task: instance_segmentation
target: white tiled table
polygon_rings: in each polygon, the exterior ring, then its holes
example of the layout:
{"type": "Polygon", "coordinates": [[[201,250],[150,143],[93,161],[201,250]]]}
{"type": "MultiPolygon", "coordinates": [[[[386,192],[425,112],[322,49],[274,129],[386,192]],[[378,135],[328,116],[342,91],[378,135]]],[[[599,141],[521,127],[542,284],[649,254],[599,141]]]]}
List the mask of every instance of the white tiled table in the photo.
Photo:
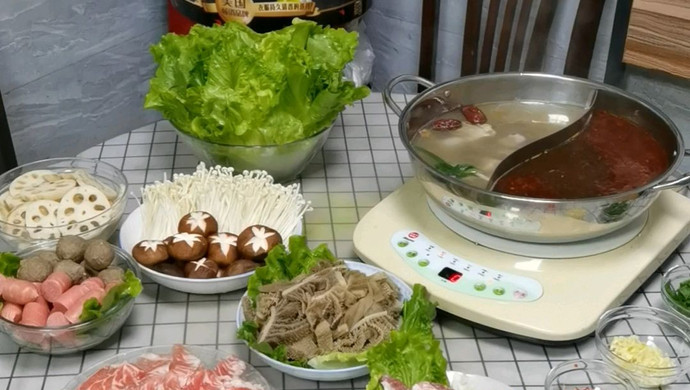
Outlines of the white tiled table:
{"type": "MultiPolygon", "coordinates": [[[[124,327],[107,342],[87,352],[69,356],[42,356],[20,351],[5,335],[0,335],[0,389],[23,390],[45,389],[59,390],[71,377],[100,360],[129,349],[158,344],[184,343],[206,345],[230,351],[254,364],[277,389],[363,389],[369,377],[342,382],[320,383],[301,380],[283,374],[263,365],[235,336],[235,313],[242,291],[220,295],[190,295],[173,291],[146,281],[144,291],[136,302],[134,312],[124,327]]],[[[397,117],[382,103],[381,94],[373,94],[365,101],[347,109],[338,120],[323,150],[312,162],[299,180],[306,198],[312,202],[314,210],[306,215],[306,233],[311,246],[325,241],[340,258],[354,258],[351,239],[356,223],[368,210],[412,176],[409,158],[397,136],[397,117]]],[[[518,389],[533,390],[542,389],[545,376],[552,366],[564,360],[596,357],[593,340],[557,347],[546,347],[496,335],[468,326],[451,315],[440,313],[434,330],[452,370],[491,376],[518,389]]],[[[119,136],[83,152],[79,156],[103,159],[124,170],[133,193],[138,193],[141,186],[176,172],[192,172],[198,162],[178,139],[169,123],[162,121],[119,136]]],[[[660,273],[656,273],[630,300],[631,304],[662,306],[659,288],[660,273]]],[[[669,259],[661,269],[690,260],[690,245],[687,241],[669,259]]],[[[686,376],[681,382],[667,388],[673,390],[690,389],[690,379],[686,376]]],[[[137,206],[135,199],[129,199],[127,214],[137,206]]],[[[399,102],[404,102],[405,96],[397,96],[399,102]]]]}

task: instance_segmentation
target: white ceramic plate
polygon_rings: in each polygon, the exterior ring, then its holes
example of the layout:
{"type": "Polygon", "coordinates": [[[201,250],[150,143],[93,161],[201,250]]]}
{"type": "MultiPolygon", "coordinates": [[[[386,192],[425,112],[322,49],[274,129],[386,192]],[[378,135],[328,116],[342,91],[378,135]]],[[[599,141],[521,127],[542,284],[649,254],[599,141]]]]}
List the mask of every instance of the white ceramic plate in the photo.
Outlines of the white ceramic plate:
{"type": "MultiPolygon", "coordinates": [[[[368,374],[368,369],[366,365],[362,365],[341,369],[333,369],[329,370],[297,367],[277,361],[257,351],[252,349],[265,363],[279,371],[292,376],[307,380],[322,381],[336,381],[347,380],[363,376],[368,374]]],[[[408,300],[412,294],[412,289],[403,281],[396,276],[386,271],[376,267],[362,263],[351,261],[344,261],[348,268],[359,271],[367,275],[371,275],[378,272],[384,272],[393,283],[398,287],[400,294],[400,299],[404,301],[408,300]]],[[[236,323],[240,326],[244,322],[244,318],[241,303],[236,311],[236,323]]],[[[246,291],[242,298],[246,298],[246,291]]]]}
{"type": "MultiPolygon", "coordinates": [[[[254,271],[243,274],[229,277],[210,279],[190,279],[166,275],[155,271],[147,267],[142,266],[137,263],[142,273],[155,282],[171,289],[183,292],[195,294],[218,294],[233,291],[247,287],[248,279],[254,271]]],[[[141,211],[138,207],[127,217],[120,229],[119,242],[121,248],[130,253],[134,247],[141,239],[141,211]]],[[[298,235],[302,234],[302,224],[300,220],[293,234],[298,235]]]]}
{"type": "Polygon", "coordinates": [[[466,374],[454,371],[448,371],[447,375],[449,383],[449,387],[454,390],[512,390],[511,387],[499,381],[485,376],[470,374],[466,374]]]}

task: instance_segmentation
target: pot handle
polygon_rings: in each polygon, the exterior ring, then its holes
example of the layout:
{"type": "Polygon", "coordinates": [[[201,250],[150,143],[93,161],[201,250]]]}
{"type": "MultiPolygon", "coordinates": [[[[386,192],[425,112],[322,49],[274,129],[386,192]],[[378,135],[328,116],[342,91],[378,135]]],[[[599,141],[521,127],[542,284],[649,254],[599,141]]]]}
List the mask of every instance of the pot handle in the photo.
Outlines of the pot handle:
{"type": "MultiPolygon", "coordinates": [[[[686,173],[681,177],[671,181],[663,182],[652,187],[651,190],[657,191],[685,186],[690,184],[690,173],[686,173]]],[[[684,152],[685,157],[690,156],[690,149],[686,149],[684,152]]]]}
{"type": "Polygon", "coordinates": [[[396,115],[401,116],[402,110],[398,105],[392,98],[392,92],[395,86],[401,83],[406,82],[414,82],[420,84],[429,88],[434,86],[434,83],[426,79],[419,76],[411,75],[401,75],[394,78],[388,82],[383,91],[384,100],[387,105],[396,115]]]}

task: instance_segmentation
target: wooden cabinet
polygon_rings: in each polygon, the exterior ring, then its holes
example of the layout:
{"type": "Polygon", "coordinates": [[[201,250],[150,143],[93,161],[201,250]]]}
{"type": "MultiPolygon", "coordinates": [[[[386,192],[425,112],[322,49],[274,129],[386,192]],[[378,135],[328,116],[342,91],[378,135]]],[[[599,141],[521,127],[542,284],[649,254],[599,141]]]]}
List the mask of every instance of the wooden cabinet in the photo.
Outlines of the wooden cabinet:
{"type": "Polygon", "coordinates": [[[690,0],[634,0],[633,2],[623,58],[623,62],[647,68],[660,70],[686,78],[690,78],[690,0]]]}

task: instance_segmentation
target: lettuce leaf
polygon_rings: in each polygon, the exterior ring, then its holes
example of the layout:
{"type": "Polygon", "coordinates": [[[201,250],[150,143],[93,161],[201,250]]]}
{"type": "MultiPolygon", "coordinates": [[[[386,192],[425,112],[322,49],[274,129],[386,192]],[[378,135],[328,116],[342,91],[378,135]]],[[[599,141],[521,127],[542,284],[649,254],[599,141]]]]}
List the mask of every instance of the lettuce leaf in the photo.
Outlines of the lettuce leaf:
{"type": "Polygon", "coordinates": [[[311,359],[307,362],[308,366],[317,369],[342,369],[357,366],[366,363],[366,359],[367,351],[357,353],[332,352],[328,354],[315,357],[311,359]]]}
{"type": "Polygon", "coordinates": [[[0,274],[7,277],[15,277],[19,268],[21,259],[17,256],[12,253],[6,252],[0,252],[0,274]]]}
{"type": "Polygon", "coordinates": [[[265,265],[256,269],[254,274],[249,278],[247,290],[248,297],[254,302],[259,293],[259,287],[279,281],[289,281],[302,274],[308,273],[321,261],[329,261],[333,262],[338,261],[325,244],[321,244],[312,250],[308,247],[304,236],[297,236],[293,235],[289,239],[287,251],[284,245],[277,246],[270,251],[265,260],[265,265]]]}
{"type": "Polygon", "coordinates": [[[134,274],[131,270],[127,270],[124,275],[124,278],[122,283],[110,289],[106,294],[100,303],[94,297],[84,302],[83,309],[79,319],[83,322],[99,318],[123,301],[133,299],[140,294],[143,288],[140,280],[134,274]]]}
{"type": "Polygon", "coordinates": [[[265,342],[258,343],[255,336],[258,334],[259,328],[258,324],[252,321],[244,321],[237,331],[237,337],[242,340],[245,340],[251,348],[275,360],[291,365],[299,367],[308,367],[307,362],[302,360],[289,360],[286,353],[286,349],[284,345],[280,345],[274,348],[265,342]]]}
{"type": "Polygon", "coordinates": [[[313,22],[295,20],[290,27],[260,35],[241,23],[228,23],[211,27],[197,25],[185,36],[170,34],[163,36],[159,43],[151,47],[152,56],[158,66],[145,99],[144,107],[158,111],[179,130],[199,139],[222,144],[247,145],[283,144],[306,138],[329,126],[345,106],[368,95],[368,88],[356,86],[342,77],[342,70],[353,58],[358,41],[357,33],[320,26],[313,22]]]}
{"type": "Polygon", "coordinates": [[[369,349],[366,356],[370,374],[370,380],[366,388],[368,390],[377,390],[381,389],[379,382],[383,375],[387,375],[404,383],[408,388],[419,382],[426,381],[447,385],[446,369],[447,363],[441,352],[439,341],[435,339],[432,330],[432,321],[435,315],[435,305],[426,298],[426,288],[419,284],[414,284],[412,298],[403,304],[403,318],[400,330],[392,331],[389,339],[369,349]]]}

